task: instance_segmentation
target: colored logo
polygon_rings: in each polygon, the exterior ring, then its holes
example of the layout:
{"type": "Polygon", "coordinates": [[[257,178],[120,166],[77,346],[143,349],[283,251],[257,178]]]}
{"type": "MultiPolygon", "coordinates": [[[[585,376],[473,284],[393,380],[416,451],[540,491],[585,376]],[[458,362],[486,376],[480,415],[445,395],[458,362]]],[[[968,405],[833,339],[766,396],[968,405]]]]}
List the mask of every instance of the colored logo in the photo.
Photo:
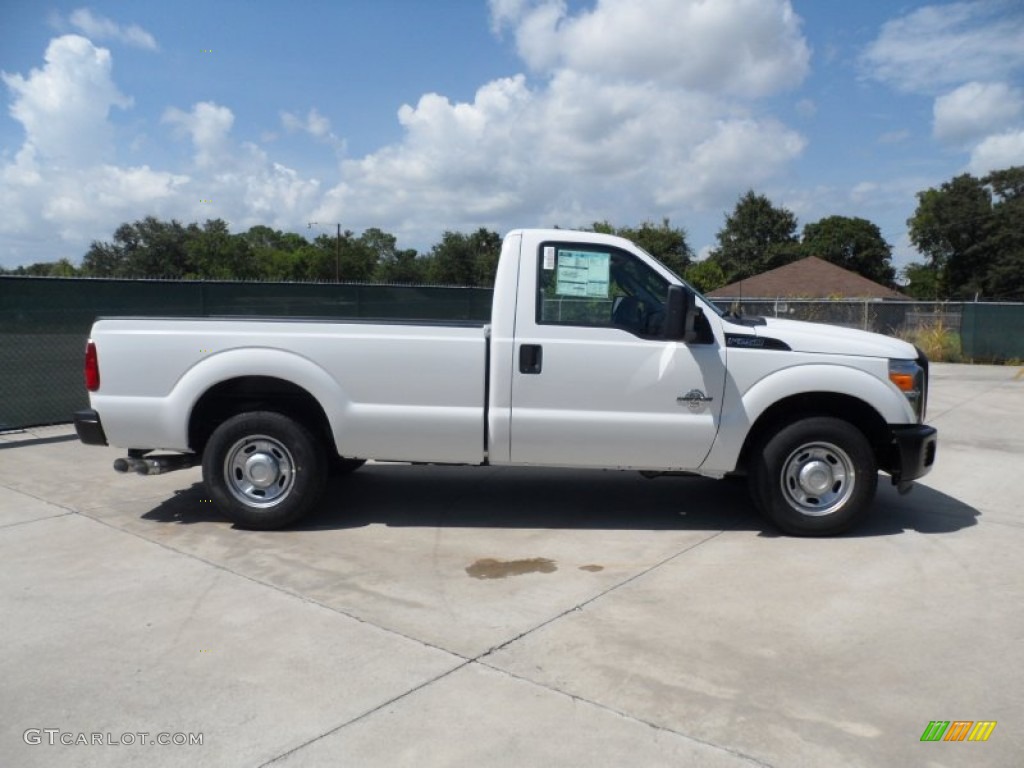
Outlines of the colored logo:
{"type": "Polygon", "coordinates": [[[997,721],[930,721],[919,741],[987,741],[997,724],[997,721]]]}

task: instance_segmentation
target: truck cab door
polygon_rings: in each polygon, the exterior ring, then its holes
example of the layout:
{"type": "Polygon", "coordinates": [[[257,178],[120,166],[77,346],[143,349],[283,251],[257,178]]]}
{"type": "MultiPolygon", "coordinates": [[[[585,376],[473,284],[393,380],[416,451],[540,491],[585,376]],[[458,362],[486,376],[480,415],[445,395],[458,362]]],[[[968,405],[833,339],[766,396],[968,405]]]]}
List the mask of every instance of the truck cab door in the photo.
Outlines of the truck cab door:
{"type": "Polygon", "coordinates": [[[726,372],[724,347],[708,327],[702,341],[689,344],[663,338],[669,279],[639,254],[600,242],[529,242],[524,239],[520,263],[511,393],[510,454],[512,463],[557,466],[610,467],[669,470],[698,468],[708,454],[718,430],[726,372]]]}

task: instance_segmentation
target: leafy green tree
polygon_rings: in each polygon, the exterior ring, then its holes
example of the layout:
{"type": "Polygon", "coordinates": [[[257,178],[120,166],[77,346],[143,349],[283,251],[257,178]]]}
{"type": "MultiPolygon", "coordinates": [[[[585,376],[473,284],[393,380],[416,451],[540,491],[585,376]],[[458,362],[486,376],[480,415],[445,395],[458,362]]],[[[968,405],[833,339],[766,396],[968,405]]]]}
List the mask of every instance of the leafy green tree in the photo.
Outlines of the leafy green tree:
{"type": "Polygon", "coordinates": [[[994,253],[993,260],[982,281],[982,289],[987,297],[1008,300],[1024,300],[1024,166],[1017,166],[991,173],[982,180],[991,188],[995,202],[993,208],[991,233],[989,242],[994,253]]]}
{"type": "Polygon", "coordinates": [[[243,235],[232,235],[223,219],[206,220],[202,228],[193,223],[187,229],[186,252],[188,256],[188,272],[183,276],[193,278],[219,280],[235,280],[252,279],[259,276],[259,266],[255,259],[249,240],[243,235]]]}
{"type": "Polygon", "coordinates": [[[417,252],[413,249],[398,249],[396,237],[377,228],[368,228],[360,237],[360,241],[375,254],[376,267],[372,279],[377,282],[388,283],[415,283],[422,282],[426,279],[425,262],[417,257],[417,252]]]}
{"type": "Polygon", "coordinates": [[[0,269],[0,274],[6,274],[24,276],[72,277],[77,276],[79,272],[67,258],[62,258],[55,262],[40,262],[25,266],[19,266],[12,270],[6,270],[0,269]]]}
{"type": "Polygon", "coordinates": [[[351,282],[367,282],[371,281],[376,270],[378,259],[378,254],[371,245],[361,237],[357,238],[352,231],[344,231],[341,243],[340,259],[341,271],[341,280],[351,282]]]}
{"type": "Polygon", "coordinates": [[[918,207],[908,222],[910,238],[919,251],[926,256],[938,275],[940,297],[971,297],[982,291],[985,277],[995,258],[991,236],[993,232],[993,208],[992,193],[981,180],[969,174],[963,174],[943,184],[938,189],[932,188],[918,193],[918,207]]]}
{"type": "Polygon", "coordinates": [[[606,221],[596,222],[592,225],[592,231],[617,235],[635,243],[679,275],[683,275],[691,262],[693,254],[688,243],[685,229],[678,227],[672,227],[668,218],[663,218],[661,224],[657,225],[649,221],[642,222],[639,227],[615,227],[606,221]]]}
{"type": "Polygon", "coordinates": [[[902,274],[907,283],[900,288],[901,292],[918,300],[937,300],[940,296],[940,283],[938,271],[932,264],[915,262],[909,264],[902,270],[902,274]]]}
{"type": "Polygon", "coordinates": [[[186,244],[188,233],[179,221],[163,222],[152,215],[131,224],[123,224],[114,232],[113,243],[93,242],[83,260],[83,272],[92,276],[107,277],[166,278],[180,278],[191,271],[186,244]]]}
{"type": "Polygon", "coordinates": [[[796,233],[798,224],[795,215],[787,209],[774,206],[767,197],[750,190],[739,199],[732,213],[726,215],[725,224],[717,234],[718,245],[708,257],[720,266],[728,282],[734,282],[799,259],[801,254],[796,233]]]}
{"type": "Polygon", "coordinates": [[[297,255],[302,248],[309,246],[309,242],[299,234],[282,232],[263,225],[256,225],[240,236],[245,239],[252,252],[252,259],[256,267],[257,274],[261,279],[283,281],[304,279],[301,269],[302,265],[297,255]]]}
{"type": "Polygon", "coordinates": [[[430,257],[420,257],[415,249],[395,250],[393,257],[384,262],[379,262],[374,276],[374,281],[382,283],[393,283],[416,284],[426,282],[431,262],[430,257]]]}
{"type": "Polygon", "coordinates": [[[706,293],[727,284],[724,272],[718,263],[710,259],[693,263],[686,269],[684,278],[700,291],[706,293]]]}
{"type": "Polygon", "coordinates": [[[484,286],[493,285],[501,244],[501,235],[483,228],[470,235],[449,231],[444,232],[441,243],[435,245],[431,252],[431,261],[427,277],[431,282],[454,285],[473,286],[484,286]]]}
{"type": "Polygon", "coordinates": [[[830,216],[804,227],[802,239],[802,249],[805,256],[815,256],[831,262],[843,268],[857,273],[873,281],[889,286],[894,285],[895,271],[891,263],[892,249],[882,236],[878,226],[865,219],[856,217],[830,216]]]}

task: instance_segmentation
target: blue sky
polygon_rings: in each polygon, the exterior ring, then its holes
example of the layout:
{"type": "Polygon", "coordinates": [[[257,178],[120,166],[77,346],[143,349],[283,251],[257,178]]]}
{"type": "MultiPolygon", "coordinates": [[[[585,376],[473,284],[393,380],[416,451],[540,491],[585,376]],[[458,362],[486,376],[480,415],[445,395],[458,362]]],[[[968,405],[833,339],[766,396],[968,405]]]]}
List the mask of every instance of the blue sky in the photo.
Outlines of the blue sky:
{"type": "Polygon", "coordinates": [[[752,188],[796,212],[801,225],[835,214],[870,218],[894,247],[898,267],[917,257],[905,235],[917,192],[967,170],[976,174],[1024,162],[1024,6],[1017,0],[902,3],[830,0],[363,0],[317,2],[40,3],[8,0],[0,11],[4,42],[0,54],[0,266],[66,258],[78,263],[93,239],[109,240],[118,224],[151,215],[189,222],[221,217],[237,232],[256,224],[309,234],[308,222],[360,231],[375,226],[398,235],[400,247],[429,248],[445,230],[586,225],[601,219],[625,226],[666,217],[687,230],[693,250],[705,253],[739,195],[752,188]]]}

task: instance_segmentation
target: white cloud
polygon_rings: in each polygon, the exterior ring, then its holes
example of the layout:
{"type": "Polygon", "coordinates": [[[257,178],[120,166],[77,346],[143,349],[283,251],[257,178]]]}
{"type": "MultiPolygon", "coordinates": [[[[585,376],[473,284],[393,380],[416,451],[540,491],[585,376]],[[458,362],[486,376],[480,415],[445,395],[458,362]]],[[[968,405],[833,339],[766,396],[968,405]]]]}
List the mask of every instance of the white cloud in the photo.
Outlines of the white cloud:
{"type": "Polygon", "coordinates": [[[1003,83],[970,82],[936,99],[934,106],[934,122],[933,131],[936,138],[942,141],[954,143],[969,142],[997,132],[1015,123],[1024,113],[1024,92],[1003,83]]]}
{"type": "Polygon", "coordinates": [[[288,133],[302,132],[306,133],[320,141],[340,149],[344,149],[344,142],[332,131],[329,119],[319,113],[315,108],[311,108],[305,118],[283,110],[280,115],[283,126],[288,133]]]}
{"type": "Polygon", "coordinates": [[[870,76],[906,93],[935,96],[933,107],[933,136],[939,141],[970,153],[969,168],[973,173],[1022,162],[1019,140],[1024,133],[1024,91],[1020,86],[1020,76],[1024,71],[1024,6],[1015,0],[979,0],[926,6],[884,24],[878,38],[866,49],[861,61],[870,76]]]}
{"type": "Polygon", "coordinates": [[[396,234],[417,239],[435,236],[440,221],[446,227],[585,224],[605,218],[617,221],[680,215],[680,207],[703,210],[732,202],[738,193],[769,180],[802,152],[807,140],[773,118],[758,115],[749,100],[791,86],[805,76],[809,52],[789,3],[734,0],[703,4],[686,0],[601,0],[590,10],[572,16],[563,2],[490,1],[495,29],[512,31],[525,62],[545,76],[533,87],[522,74],[481,85],[471,102],[453,102],[439,94],[427,94],[398,112],[405,134],[400,142],[342,164],[343,181],[330,190],[312,218],[353,221],[364,227],[389,220],[396,234]]]}
{"type": "Polygon", "coordinates": [[[108,157],[112,150],[112,134],[107,118],[112,107],[129,108],[133,102],[118,90],[111,77],[112,64],[109,50],[95,47],[88,39],[75,35],[65,35],[51,41],[46,50],[44,67],[32,70],[27,77],[4,72],[0,75],[14,96],[10,109],[11,116],[24,125],[28,143],[39,157],[69,165],[83,165],[108,157]]]}
{"type": "Polygon", "coordinates": [[[195,150],[195,164],[201,168],[211,167],[226,160],[228,155],[225,150],[228,136],[234,121],[234,116],[230,109],[211,102],[198,102],[189,113],[173,107],[165,111],[162,121],[177,126],[180,132],[190,134],[195,150]]]}
{"type": "MultiPolygon", "coordinates": [[[[0,234],[4,242],[0,263],[11,265],[21,262],[80,259],[92,239],[108,239],[118,224],[150,215],[196,220],[220,216],[239,228],[258,223],[288,227],[314,207],[321,196],[318,180],[301,178],[297,172],[271,160],[256,145],[234,142],[231,133],[235,117],[229,108],[212,102],[199,102],[187,110],[167,108],[162,120],[193,143],[194,167],[185,172],[155,169],[147,165],[118,165],[109,116],[112,106],[129,107],[132,101],[121,94],[112,80],[110,52],[75,34],[53,39],[47,48],[44,66],[25,75],[3,73],[2,78],[13,95],[10,114],[22,124],[26,136],[20,148],[0,161],[0,234]],[[212,199],[215,206],[199,202],[212,199]]],[[[314,130],[322,129],[315,113],[309,125],[314,130]]]]}
{"type": "Polygon", "coordinates": [[[883,25],[880,36],[868,46],[861,61],[870,76],[905,92],[930,94],[970,81],[1003,80],[1024,69],[1024,14],[1019,3],[1012,0],[990,0],[925,6],[883,25]]]}
{"type": "Polygon", "coordinates": [[[657,82],[680,87],[756,97],[798,85],[808,73],[810,52],[800,32],[800,21],[787,0],[599,0],[593,9],[570,16],[564,1],[552,0],[530,3],[514,0],[491,0],[492,21],[497,27],[514,26],[518,51],[528,65],[539,73],[565,68],[584,74],[657,82]]]}
{"type": "Polygon", "coordinates": [[[454,103],[433,93],[422,97],[416,107],[404,106],[398,117],[407,131],[404,141],[343,165],[344,182],[331,191],[313,218],[345,217],[370,224],[395,215],[404,216],[397,233],[413,236],[436,230],[437,222],[453,227],[541,224],[579,225],[606,218],[617,220],[669,215],[683,205],[703,210],[732,200],[738,192],[769,179],[802,151],[806,140],[774,120],[753,118],[709,95],[611,82],[562,70],[543,88],[531,90],[522,76],[494,81],[479,89],[472,103],[454,103]]]}
{"type": "Polygon", "coordinates": [[[80,8],[71,13],[69,19],[70,23],[90,38],[99,41],[115,40],[132,46],[149,50],[157,50],[158,46],[154,37],[136,24],[125,26],[117,23],[105,17],[95,15],[86,8],[80,8]]]}
{"type": "Polygon", "coordinates": [[[999,134],[988,136],[973,149],[969,165],[970,172],[976,175],[982,175],[994,170],[998,170],[1017,165],[1024,165],[1024,129],[1018,129],[999,134]]]}

